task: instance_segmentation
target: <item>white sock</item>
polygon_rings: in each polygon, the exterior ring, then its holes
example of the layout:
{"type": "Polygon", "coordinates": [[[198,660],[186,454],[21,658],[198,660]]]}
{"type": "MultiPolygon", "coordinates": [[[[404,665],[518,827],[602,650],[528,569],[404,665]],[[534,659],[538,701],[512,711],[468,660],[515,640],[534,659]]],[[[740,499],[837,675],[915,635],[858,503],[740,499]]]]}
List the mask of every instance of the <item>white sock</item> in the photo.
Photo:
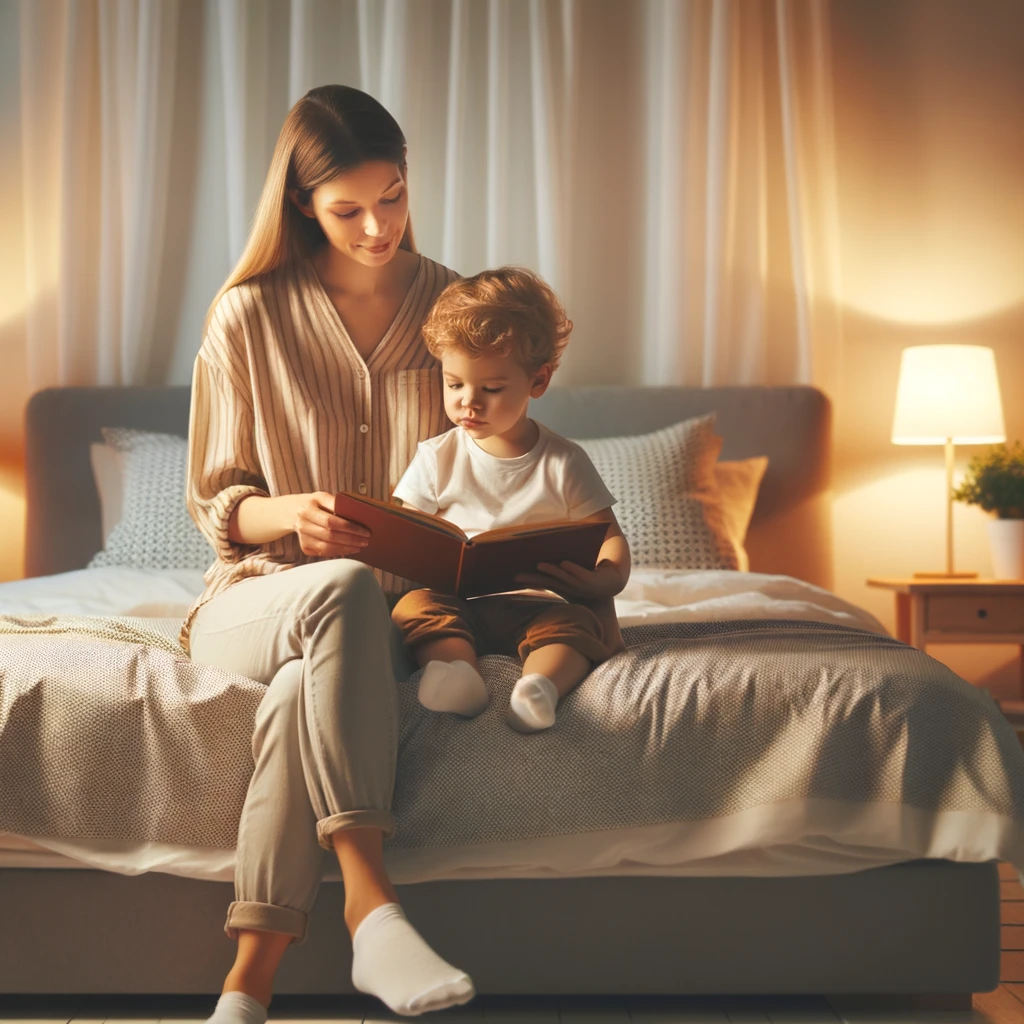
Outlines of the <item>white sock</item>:
{"type": "Polygon", "coordinates": [[[468,975],[449,964],[436,954],[407,920],[401,907],[396,903],[387,903],[373,910],[357,927],[353,940],[352,982],[358,991],[378,997],[396,1014],[412,1016],[468,1002],[476,993],[468,975]]]}
{"type": "Polygon", "coordinates": [[[534,732],[549,728],[555,723],[558,692],[550,679],[538,673],[531,673],[520,678],[516,683],[511,693],[509,710],[505,720],[515,730],[521,732],[534,732]]]}
{"type": "Polygon", "coordinates": [[[221,995],[212,1016],[208,1020],[208,1024],[264,1024],[267,1020],[267,1010],[256,998],[240,991],[229,991],[221,995]]]}
{"type": "Polygon", "coordinates": [[[439,712],[453,712],[466,717],[473,717],[481,713],[487,706],[489,698],[485,683],[476,669],[463,659],[450,662],[430,661],[424,669],[419,682],[418,697],[421,704],[431,710],[439,712]]]}

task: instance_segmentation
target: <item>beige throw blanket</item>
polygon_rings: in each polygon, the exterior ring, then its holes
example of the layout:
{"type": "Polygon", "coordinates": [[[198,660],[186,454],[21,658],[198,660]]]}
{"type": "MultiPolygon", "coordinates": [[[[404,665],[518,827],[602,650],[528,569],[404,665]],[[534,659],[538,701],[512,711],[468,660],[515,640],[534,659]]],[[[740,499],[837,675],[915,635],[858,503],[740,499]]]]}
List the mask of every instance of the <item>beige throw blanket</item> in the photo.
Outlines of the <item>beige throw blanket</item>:
{"type": "Polygon", "coordinates": [[[181,620],[27,616],[0,616],[0,830],[22,835],[180,843],[231,848],[236,842],[238,818],[252,770],[251,739],[255,713],[266,688],[252,680],[189,661],[176,640],[181,620]]]}
{"type": "MultiPolygon", "coordinates": [[[[627,650],[601,665],[561,703],[555,728],[529,737],[510,731],[502,719],[518,666],[511,658],[485,657],[481,668],[491,692],[491,706],[474,721],[428,712],[417,703],[415,679],[399,684],[401,729],[394,809],[399,823],[391,850],[468,848],[669,823],[717,831],[723,848],[807,842],[809,837],[891,851],[895,859],[931,856],[968,860],[1001,857],[1024,867],[1024,752],[992,700],[925,654],[879,634],[825,623],[754,620],[665,624],[624,629],[627,650]],[[760,835],[740,836],[730,823],[752,818],[767,822],[760,835]]],[[[252,765],[250,745],[254,715],[265,689],[253,681],[189,661],[165,644],[176,626],[124,620],[60,620],[48,623],[8,619],[0,629],[0,832],[67,838],[97,838],[232,847],[252,765]]]]}

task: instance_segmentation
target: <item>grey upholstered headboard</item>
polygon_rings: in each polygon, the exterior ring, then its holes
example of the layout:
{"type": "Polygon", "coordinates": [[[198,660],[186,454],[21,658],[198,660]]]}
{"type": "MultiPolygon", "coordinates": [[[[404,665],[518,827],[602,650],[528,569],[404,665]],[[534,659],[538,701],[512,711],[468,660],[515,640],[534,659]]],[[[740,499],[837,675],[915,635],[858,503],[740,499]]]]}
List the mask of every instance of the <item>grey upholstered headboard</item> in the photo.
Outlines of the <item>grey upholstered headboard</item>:
{"type": "MultiPolygon", "coordinates": [[[[823,393],[808,387],[646,388],[642,387],[552,388],[534,407],[537,418],[565,436],[580,438],[647,432],[699,414],[716,411],[718,432],[724,437],[723,460],[768,455],[769,461],[747,543],[752,570],[790,574],[825,587],[831,587],[830,472],[830,405],[823,393]]],[[[26,576],[45,575],[83,567],[102,545],[99,503],[89,459],[89,444],[100,439],[102,426],[121,426],[187,435],[189,391],[185,386],[161,388],[55,388],[36,393],[27,405],[27,490],[26,576]]]]}

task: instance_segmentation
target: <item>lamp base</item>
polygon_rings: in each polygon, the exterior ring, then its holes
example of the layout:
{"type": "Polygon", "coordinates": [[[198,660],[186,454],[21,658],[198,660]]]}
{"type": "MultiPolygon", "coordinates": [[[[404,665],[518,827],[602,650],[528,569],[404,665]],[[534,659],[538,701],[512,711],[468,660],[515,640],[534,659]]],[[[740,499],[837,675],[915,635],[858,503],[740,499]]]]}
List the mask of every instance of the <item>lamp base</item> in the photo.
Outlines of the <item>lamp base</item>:
{"type": "Polygon", "coordinates": [[[933,579],[937,580],[948,579],[973,579],[978,577],[978,572],[963,572],[959,571],[953,572],[924,572],[913,572],[913,579],[933,579]]]}

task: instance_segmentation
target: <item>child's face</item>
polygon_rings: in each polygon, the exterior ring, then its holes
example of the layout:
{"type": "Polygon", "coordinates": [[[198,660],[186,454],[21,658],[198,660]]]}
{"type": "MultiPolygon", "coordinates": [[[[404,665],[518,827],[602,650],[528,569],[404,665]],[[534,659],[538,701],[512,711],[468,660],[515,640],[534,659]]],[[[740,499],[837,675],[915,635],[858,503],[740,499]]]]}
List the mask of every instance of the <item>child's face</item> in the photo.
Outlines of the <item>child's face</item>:
{"type": "Polygon", "coordinates": [[[512,432],[525,421],[530,398],[540,396],[546,389],[551,376],[551,367],[546,364],[534,374],[528,374],[512,356],[485,355],[474,358],[457,351],[445,351],[442,356],[445,410],[450,420],[478,440],[512,432]]]}

